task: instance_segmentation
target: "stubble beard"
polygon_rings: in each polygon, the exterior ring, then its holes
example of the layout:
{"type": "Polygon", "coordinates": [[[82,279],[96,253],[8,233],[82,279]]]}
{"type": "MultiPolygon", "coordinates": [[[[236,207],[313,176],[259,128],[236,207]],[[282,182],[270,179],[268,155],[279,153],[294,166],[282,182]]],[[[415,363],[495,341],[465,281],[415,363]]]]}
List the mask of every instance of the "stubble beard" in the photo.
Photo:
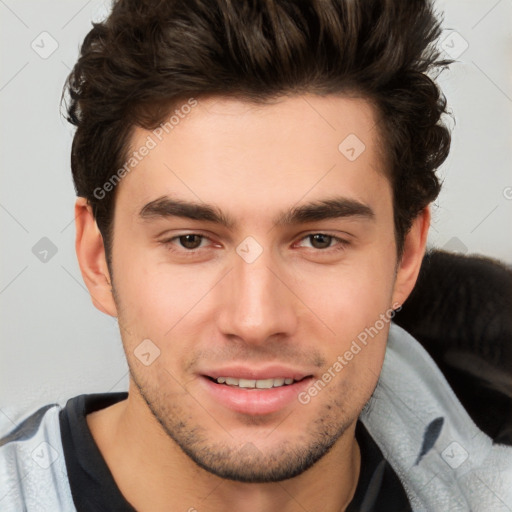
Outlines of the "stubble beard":
{"type": "MultiPolygon", "coordinates": [[[[214,422],[215,426],[222,425],[221,421],[211,415],[192,398],[192,406],[186,407],[177,403],[177,398],[186,394],[173,393],[171,397],[166,397],[163,387],[141,382],[130,367],[131,377],[141,396],[167,436],[198,466],[210,473],[221,478],[246,483],[265,483],[278,482],[298,476],[310,468],[329,452],[352,424],[356,421],[357,417],[347,417],[343,403],[335,398],[324,404],[315,419],[304,425],[302,432],[293,439],[288,438],[276,444],[276,448],[258,448],[258,441],[252,442],[250,435],[244,441],[238,441],[225,429],[227,442],[221,442],[211,439],[212,433],[202,423],[200,418],[195,418],[187,411],[194,410],[204,415],[206,422],[214,422]]],[[[307,405],[299,405],[291,414],[296,415],[296,422],[302,424],[300,415],[302,411],[308,415],[307,405]]],[[[258,419],[246,417],[244,424],[259,423],[258,419]]],[[[352,396],[345,391],[336,396],[352,396]]],[[[269,436],[279,432],[279,425],[269,436]]]]}

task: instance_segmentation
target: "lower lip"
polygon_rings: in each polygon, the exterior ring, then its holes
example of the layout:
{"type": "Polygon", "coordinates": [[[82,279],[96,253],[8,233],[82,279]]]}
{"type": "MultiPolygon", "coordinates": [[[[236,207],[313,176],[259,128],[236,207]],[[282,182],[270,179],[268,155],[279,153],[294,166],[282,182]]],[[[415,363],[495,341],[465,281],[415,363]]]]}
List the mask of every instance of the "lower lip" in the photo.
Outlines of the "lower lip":
{"type": "Polygon", "coordinates": [[[287,406],[298,401],[298,395],[309,386],[313,378],[309,377],[289,385],[267,389],[249,389],[226,385],[217,383],[204,376],[201,376],[201,381],[209,394],[215,401],[232,410],[239,413],[254,415],[261,415],[273,413],[281,410],[287,406]]]}

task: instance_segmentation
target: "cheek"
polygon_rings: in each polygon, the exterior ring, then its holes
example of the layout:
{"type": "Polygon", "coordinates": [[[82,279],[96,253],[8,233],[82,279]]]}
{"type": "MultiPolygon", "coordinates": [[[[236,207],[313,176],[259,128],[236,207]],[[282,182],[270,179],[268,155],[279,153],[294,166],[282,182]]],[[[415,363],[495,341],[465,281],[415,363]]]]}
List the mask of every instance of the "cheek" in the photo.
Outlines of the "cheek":
{"type": "Polygon", "coordinates": [[[345,393],[351,394],[355,404],[365,404],[375,387],[385,354],[386,344],[390,321],[393,315],[390,303],[394,279],[394,266],[393,253],[383,255],[377,251],[373,253],[362,255],[348,264],[339,266],[328,273],[320,271],[306,279],[302,280],[299,293],[311,310],[317,313],[325,327],[318,328],[319,322],[304,322],[303,326],[308,338],[316,339],[323,351],[326,361],[322,380],[329,381],[328,390],[323,399],[344,402],[345,393]]]}
{"type": "Polygon", "coordinates": [[[389,313],[394,280],[393,265],[385,262],[385,258],[381,257],[373,259],[361,258],[357,263],[338,266],[329,270],[319,269],[313,272],[303,272],[300,280],[295,281],[297,294],[311,311],[331,330],[336,338],[346,340],[357,336],[361,330],[372,325],[379,319],[381,314],[389,313]]]}
{"type": "Polygon", "coordinates": [[[184,325],[190,325],[189,321],[200,309],[200,301],[215,284],[215,276],[205,270],[201,271],[192,267],[171,266],[161,261],[153,261],[151,255],[144,251],[134,251],[130,252],[119,250],[115,264],[115,280],[116,293],[119,304],[119,314],[132,338],[150,338],[167,344],[170,337],[184,325]]]}

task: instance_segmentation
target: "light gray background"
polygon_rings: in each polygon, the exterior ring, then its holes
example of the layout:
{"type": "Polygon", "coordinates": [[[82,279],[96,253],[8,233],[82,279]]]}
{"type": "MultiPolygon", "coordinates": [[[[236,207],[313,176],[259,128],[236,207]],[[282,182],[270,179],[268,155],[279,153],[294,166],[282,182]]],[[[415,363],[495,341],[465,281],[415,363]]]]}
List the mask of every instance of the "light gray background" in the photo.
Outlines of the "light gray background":
{"type": "MultiPolygon", "coordinates": [[[[10,428],[37,406],[52,402],[64,403],[70,397],[83,393],[127,390],[127,370],[116,321],[94,309],[81,277],[74,252],[73,204],[75,199],[69,164],[72,129],[60,115],[59,108],[62,86],[77,57],[79,45],[88,31],[92,19],[101,20],[107,12],[108,1],[0,0],[1,62],[0,66],[1,160],[0,214],[1,244],[0,299],[0,425],[2,432],[10,428]],[[48,237],[58,250],[43,263],[31,250],[44,237],[48,237]],[[56,43],[58,48],[48,55],[56,43]]],[[[468,45],[450,71],[443,72],[439,79],[456,120],[451,155],[441,170],[445,186],[433,209],[430,245],[467,253],[481,253],[512,263],[512,170],[511,166],[512,106],[511,62],[512,56],[512,0],[445,0],[436,3],[445,13],[443,46],[447,51],[460,53],[468,45]]]]}

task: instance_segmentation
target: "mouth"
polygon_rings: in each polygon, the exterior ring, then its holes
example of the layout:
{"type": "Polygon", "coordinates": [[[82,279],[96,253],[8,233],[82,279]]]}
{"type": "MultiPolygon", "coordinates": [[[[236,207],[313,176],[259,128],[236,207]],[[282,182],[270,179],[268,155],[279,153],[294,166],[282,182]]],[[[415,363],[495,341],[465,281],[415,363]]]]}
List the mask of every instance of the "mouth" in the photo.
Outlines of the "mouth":
{"type": "Polygon", "coordinates": [[[234,372],[235,373],[243,373],[244,377],[240,375],[235,376],[225,371],[215,375],[201,375],[199,381],[205,393],[205,397],[213,401],[216,407],[221,406],[237,413],[259,416],[279,412],[299,404],[298,395],[307,388],[313,380],[313,375],[297,374],[286,372],[285,376],[276,372],[275,376],[265,375],[247,375],[251,372],[234,372]]]}
{"type": "Polygon", "coordinates": [[[216,383],[239,388],[248,389],[265,389],[278,388],[292,385],[305,379],[313,376],[307,376],[297,380],[292,378],[279,377],[263,379],[250,379],[231,377],[222,377],[215,378],[207,376],[207,378],[216,383]]]}

